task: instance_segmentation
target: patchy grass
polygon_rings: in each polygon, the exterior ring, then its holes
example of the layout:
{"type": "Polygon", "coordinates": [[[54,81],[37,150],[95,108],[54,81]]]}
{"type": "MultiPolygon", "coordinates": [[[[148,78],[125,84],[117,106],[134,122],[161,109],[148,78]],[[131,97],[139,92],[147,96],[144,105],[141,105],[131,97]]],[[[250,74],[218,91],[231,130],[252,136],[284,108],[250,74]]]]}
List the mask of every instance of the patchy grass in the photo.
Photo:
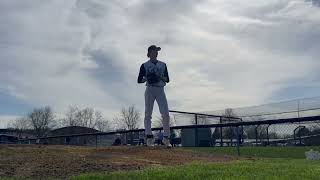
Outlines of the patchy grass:
{"type": "Polygon", "coordinates": [[[250,179],[277,179],[292,180],[296,179],[299,180],[304,179],[317,180],[320,176],[320,161],[309,161],[301,159],[260,159],[258,160],[240,160],[232,162],[216,163],[195,163],[187,165],[175,167],[169,167],[155,168],[138,171],[130,171],[124,172],[124,171],[101,174],[86,174],[70,178],[73,180],[88,180],[117,179],[145,180],[150,179],[154,180],[171,179],[237,179],[241,179],[245,180],[250,179]]]}
{"type": "MultiPolygon", "coordinates": [[[[305,157],[305,152],[310,150],[311,149],[318,151],[320,151],[320,146],[310,146],[306,147],[240,147],[240,155],[243,156],[257,157],[274,158],[287,158],[300,159],[304,159],[305,157]]],[[[189,148],[184,148],[182,149],[190,150],[198,152],[202,152],[215,154],[236,155],[237,155],[237,152],[236,147],[191,147],[189,148]]]]}
{"type": "Polygon", "coordinates": [[[309,161],[305,160],[304,152],[312,149],[320,151],[320,147],[241,147],[241,158],[231,157],[237,152],[235,147],[217,147],[177,148],[169,149],[157,147],[156,148],[136,147],[120,147],[100,148],[53,146],[4,146],[0,151],[0,180],[33,179],[43,178],[48,179],[56,178],[77,180],[122,179],[212,179],[286,179],[290,180],[295,179],[319,179],[320,175],[320,161],[309,161]]]}

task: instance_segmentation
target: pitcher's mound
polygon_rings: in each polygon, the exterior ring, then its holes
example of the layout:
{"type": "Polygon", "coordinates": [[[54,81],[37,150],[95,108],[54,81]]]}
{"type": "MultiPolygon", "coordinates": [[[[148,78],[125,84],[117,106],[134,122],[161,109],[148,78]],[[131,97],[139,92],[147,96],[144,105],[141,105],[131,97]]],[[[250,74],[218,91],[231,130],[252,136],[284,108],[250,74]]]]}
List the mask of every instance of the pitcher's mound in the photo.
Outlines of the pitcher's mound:
{"type": "Polygon", "coordinates": [[[134,146],[100,147],[102,148],[71,146],[64,146],[52,145],[48,146],[32,145],[0,145],[0,177],[25,177],[34,179],[35,178],[46,178],[50,177],[57,178],[65,178],[73,175],[77,175],[82,173],[111,171],[122,170],[129,170],[140,169],[152,166],[168,166],[179,165],[197,161],[200,162],[222,162],[234,160],[237,157],[208,154],[206,153],[198,153],[186,150],[182,148],[173,148],[169,149],[159,146],[154,147],[134,146]]]}

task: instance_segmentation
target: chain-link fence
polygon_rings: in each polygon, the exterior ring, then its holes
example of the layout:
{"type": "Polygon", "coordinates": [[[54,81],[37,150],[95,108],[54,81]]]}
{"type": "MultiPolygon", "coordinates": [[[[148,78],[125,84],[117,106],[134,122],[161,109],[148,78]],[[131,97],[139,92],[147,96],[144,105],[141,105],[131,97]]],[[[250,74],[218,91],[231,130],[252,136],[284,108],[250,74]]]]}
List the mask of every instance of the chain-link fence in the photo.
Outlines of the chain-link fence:
{"type": "MultiPolygon", "coordinates": [[[[186,147],[195,146],[203,146],[207,147],[214,146],[284,146],[298,145],[303,146],[320,145],[320,116],[315,116],[296,118],[290,118],[273,120],[243,121],[240,119],[220,116],[216,116],[183,112],[171,112],[179,115],[174,118],[184,118],[188,121],[194,120],[190,124],[171,127],[171,141],[173,145],[186,147]],[[228,122],[225,122],[227,118],[228,122]]],[[[87,134],[80,134],[61,136],[46,137],[35,139],[19,139],[20,143],[34,144],[38,143],[43,144],[81,145],[88,146],[96,146],[127,145],[139,145],[144,144],[144,129],[129,130],[114,132],[87,134]]],[[[161,144],[162,132],[162,128],[153,128],[153,132],[156,144],[161,144]]]]}
{"type": "MultiPolygon", "coordinates": [[[[189,122],[190,126],[203,132],[208,131],[207,136],[201,136],[201,138],[196,141],[200,142],[207,141],[208,143],[194,143],[189,146],[209,146],[209,141],[211,142],[210,146],[236,146],[238,142],[242,146],[277,146],[300,145],[320,145],[320,120],[319,116],[314,116],[296,117],[277,119],[256,119],[244,120],[241,118],[232,118],[224,116],[219,116],[213,117],[212,115],[208,115],[186,112],[173,111],[174,115],[174,119],[178,124],[184,121],[189,122]],[[192,126],[191,124],[197,125],[199,126],[192,126]]],[[[191,132],[189,132],[188,137],[190,137],[191,132]]],[[[186,129],[182,129],[182,131],[187,131],[186,129]]],[[[181,146],[185,146],[183,142],[181,146]]]]}
{"type": "Polygon", "coordinates": [[[233,115],[241,118],[245,121],[255,120],[272,119],[276,119],[291,118],[300,117],[315,116],[320,115],[320,97],[315,97],[311,98],[307,98],[287,101],[266,104],[254,106],[237,108],[230,108],[222,110],[211,111],[201,112],[207,114],[211,114],[223,116],[232,114],[233,115]]]}
{"type": "MultiPolygon", "coordinates": [[[[320,98],[310,98],[307,99],[283,102],[251,107],[231,109],[209,112],[214,114],[208,114],[208,112],[198,113],[175,111],[169,111],[173,125],[171,128],[171,142],[174,146],[193,147],[236,147],[249,146],[253,147],[258,146],[311,146],[320,145],[320,98]]],[[[71,145],[94,146],[99,147],[103,146],[122,145],[140,145],[144,144],[144,129],[136,129],[132,130],[127,130],[111,132],[87,134],[78,134],[62,136],[46,137],[35,139],[20,139],[18,143],[31,144],[54,144],[71,145]]],[[[162,128],[153,128],[152,130],[155,137],[155,144],[161,144],[162,134],[162,128]]]]}

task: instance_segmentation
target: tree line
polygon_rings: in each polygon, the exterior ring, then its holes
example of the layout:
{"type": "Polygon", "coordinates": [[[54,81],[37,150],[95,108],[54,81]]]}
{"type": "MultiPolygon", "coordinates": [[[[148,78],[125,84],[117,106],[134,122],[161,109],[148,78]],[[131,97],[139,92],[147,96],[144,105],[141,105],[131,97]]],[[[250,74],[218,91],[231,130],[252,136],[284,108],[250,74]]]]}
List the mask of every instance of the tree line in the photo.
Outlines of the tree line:
{"type": "MultiPolygon", "coordinates": [[[[141,114],[139,110],[133,105],[126,107],[122,107],[118,114],[111,120],[106,119],[100,111],[90,107],[81,108],[77,106],[69,106],[62,116],[64,117],[58,117],[50,106],[35,108],[24,116],[16,119],[9,124],[8,127],[16,130],[16,131],[20,137],[23,132],[32,131],[36,137],[44,137],[53,129],[70,126],[79,126],[97,129],[102,132],[105,132],[115,130],[128,130],[137,129],[140,125],[142,121],[141,114]]],[[[285,138],[293,135],[291,133],[287,134],[278,133],[275,131],[269,131],[268,136],[266,131],[267,127],[264,125],[259,126],[251,126],[240,128],[240,134],[245,138],[253,139],[255,138],[259,139],[274,138],[285,138]]],[[[212,136],[217,137],[223,136],[223,138],[229,139],[232,141],[236,136],[236,128],[232,127],[228,127],[224,128],[216,128],[212,134],[212,136]]],[[[301,136],[317,134],[320,134],[320,128],[316,125],[303,128],[298,132],[301,136]]],[[[228,108],[223,115],[222,123],[226,123],[232,121],[232,117],[237,117],[237,116],[232,109],[228,108]]],[[[162,127],[162,117],[155,117],[152,123],[152,127],[162,127]]],[[[204,116],[198,116],[198,124],[211,124],[208,118],[204,116]]],[[[174,126],[176,122],[174,119],[170,119],[170,126],[174,126]]],[[[257,120],[264,120],[262,119],[254,119],[257,120]]]]}
{"type": "Polygon", "coordinates": [[[117,129],[125,129],[129,130],[138,128],[139,124],[141,121],[141,113],[133,104],[128,107],[123,107],[118,115],[111,120],[106,119],[103,115],[101,111],[95,109],[90,107],[81,108],[77,106],[69,106],[63,115],[63,117],[58,117],[57,115],[50,106],[35,108],[30,112],[23,116],[14,120],[8,124],[8,128],[15,129],[20,137],[22,133],[28,131],[32,131],[36,137],[43,137],[47,136],[50,130],[63,127],[74,126],[80,126],[84,127],[93,128],[103,132],[109,131],[117,129]]]}

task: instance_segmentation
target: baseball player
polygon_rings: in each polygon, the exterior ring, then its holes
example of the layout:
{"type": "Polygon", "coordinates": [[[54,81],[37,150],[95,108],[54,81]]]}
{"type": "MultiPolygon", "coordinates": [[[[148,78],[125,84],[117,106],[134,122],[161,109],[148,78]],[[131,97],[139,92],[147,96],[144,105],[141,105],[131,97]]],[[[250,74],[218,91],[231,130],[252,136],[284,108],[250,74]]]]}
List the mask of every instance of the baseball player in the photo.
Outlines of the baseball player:
{"type": "Polygon", "coordinates": [[[162,118],[163,124],[164,135],[162,141],[165,146],[171,147],[170,140],[170,132],[169,119],[170,121],[167,99],[164,91],[164,87],[169,81],[169,77],[167,67],[165,63],[157,59],[158,53],[162,48],[152,45],[148,49],[147,56],[149,60],[141,65],[139,74],[138,79],[138,83],[146,83],[145,98],[145,111],[144,124],[145,128],[146,142],[147,146],[154,146],[154,140],[153,135],[151,129],[151,122],[154,103],[155,99],[157,101],[162,118]]]}

